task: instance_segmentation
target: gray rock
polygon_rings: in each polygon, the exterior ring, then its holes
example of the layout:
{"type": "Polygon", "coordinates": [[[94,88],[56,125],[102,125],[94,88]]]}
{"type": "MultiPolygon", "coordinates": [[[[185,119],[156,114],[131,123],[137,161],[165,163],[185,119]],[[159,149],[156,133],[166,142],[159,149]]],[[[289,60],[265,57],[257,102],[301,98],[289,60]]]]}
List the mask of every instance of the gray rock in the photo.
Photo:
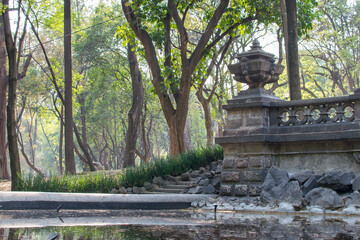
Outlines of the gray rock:
{"type": "Polygon", "coordinates": [[[115,187],[114,189],[112,189],[110,193],[113,194],[118,194],[119,193],[119,189],[118,191],[115,187]]]}
{"type": "Polygon", "coordinates": [[[360,189],[360,175],[354,179],[352,185],[352,190],[355,191],[359,191],[360,189]]]}
{"type": "Polygon", "coordinates": [[[196,178],[200,176],[200,171],[198,170],[194,170],[196,171],[192,171],[190,175],[192,178],[196,178]]]}
{"type": "Polygon", "coordinates": [[[163,186],[165,183],[165,181],[161,178],[163,177],[154,177],[153,179],[153,183],[159,185],[159,186],[163,186]]]}
{"type": "Polygon", "coordinates": [[[220,166],[219,164],[215,171],[216,174],[221,174],[222,168],[221,164],[220,166]]]}
{"type": "Polygon", "coordinates": [[[208,185],[202,188],[202,193],[207,194],[213,194],[217,191],[216,190],[212,185],[208,185]]]}
{"type": "Polygon", "coordinates": [[[301,208],[302,206],[302,198],[303,198],[301,189],[300,188],[299,182],[295,181],[291,181],[287,183],[287,184],[284,188],[283,194],[280,198],[280,201],[286,202],[291,204],[296,208],[301,208]]]}
{"type": "Polygon", "coordinates": [[[209,185],[210,184],[210,180],[208,179],[203,179],[199,181],[198,185],[203,186],[209,185]]]}
{"type": "Polygon", "coordinates": [[[262,186],[262,190],[260,195],[261,199],[262,202],[267,203],[275,202],[279,201],[280,197],[283,195],[284,189],[289,180],[289,177],[287,172],[278,168],[274,166],[272,166],[268,171],[263,184],[262,186]]]}
{"type": "Polygon", "coordinates": [[[201,177],[201,179],[207,179],[212,177],[211,173],[205,172],[207,173],[204,173],[201,177]]]}
{"type": "Polygon", "coordinates": [[[220,188],[220,186],[221,178],[219,177],[215,178],[214,177],[211,181],[211,183],[215,188],[215,189],[219,190],[220,188]]]}
{"type": "Polygon", "coordinates": [[[212,162],[211,165],[211,170],[214,171],[215,171],[218,165],[217,162],[212,162]]]}
{"type": "Polygon", "coordinates": [[[119,193],[122,194],[127,194],[128,192],[126,188],[125,187],[121,187],[119,190],[119,193]]]}
{"type": "Polygon", "coordinates": [[[334,191],[333,190],[321,187],[319,187],[310,191],[305,197],[305,202],[307,205],[314,206],[316,205],[324,208],[325,209],[329,209],[333,210],[338,209],[342,207],[342,200],[340,196],[334,191]]]}
{"type": "Polygon", "coordinates": [[[321,178],[317,181],[320,186],[329,188],[335,191],[341,192],[345,192],[350,191],[353,180],[355,177],[354,173],[350,170],[338,170],[334,169],[323,174],[321,178]]]}
{"type": "Polygon", "coordinates": [[[345,207],[348,207],[350,205],[360,206],[360,193],[358,191],[354,191],[354,192],[349,195],[350,196],[345,197],[345,207]]]}
{"type": "Polygon", "coordinates": [[[307,181],[301,186],[301,189],[303,193],[303,197],[304,196],[313,189],[318,187],[320,186],[317,181],[319,180],[321,176],[319,175],[313,174],[315,175],[311,175],[307,181]]]}
{"type": "Polygon", "coordinates": [[[153,190],[153,185],[151,183],[147,182],[146,183],[145,181],[144,186],[146,189],[146,190],[150,191],[153,190]]]}
{"type": "Polygon", "coordinates": [[[190,194],[200,194],[202,190],[202,187],[200,186],[197,186],[190,188],[187,193],[190,194]]]}
{"type": "Polygon", "coordinates": [[[305,171],[302,171],[294,174],[290,177],[290,181],[291,181],[295,180],[299,182],[300,186],[301,185],[306,181],[308,180],[311,175],[316,174],[313,171],[309,170],[305,171]]]}
{"type": "Polygon", "coordinates": [[[140,189],[138,187],[134,186],[132,189],[132,193],[135,194],[139,194],[140,193],[140,189]]]}
{"type": "Polygon", "coordinates": [[[131,194],[132,192],[132,188],[128,187],[130,188],[127,188],[127,193],[131,194]]]}
{"type": "Polygon", "coordinates": [[[176,182],[176,178],[170,175],[166,175],[165,177],[164,175],[164,179],[167,181],[172,182],[176,182]]]}
{"type": "Polygon", "coordinates": [[[202,167],[199,168],[200,173],[202,173],[206,172],[206,168],[202,167]]]}
{"type": "Polygon", "coordinates": [[[182,181],[190,181],[190,174],[188,173],[183,173],[181,176],[182,181]]]}
{"type": "Polygon", "coordinates": [[[139,189],[139,193],[143,194],[144,193],[147,191],[145,187],[140,187],[139,189]]]}

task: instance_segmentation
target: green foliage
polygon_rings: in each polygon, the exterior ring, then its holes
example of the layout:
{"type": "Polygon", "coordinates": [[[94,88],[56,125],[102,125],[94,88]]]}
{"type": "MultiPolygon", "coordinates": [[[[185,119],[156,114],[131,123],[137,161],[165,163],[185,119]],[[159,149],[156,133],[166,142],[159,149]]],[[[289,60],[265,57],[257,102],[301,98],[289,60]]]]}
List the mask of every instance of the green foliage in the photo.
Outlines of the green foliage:
{"type": "Polygon", "coordinates": [[[157,159],[147,164],[142,164],[137,167],[129,168],[119,173],[111,174],[104,172],[98,172],[85,175],[69,176],[69,175],[60,177],[56,176],[45,178],[40,177],[40,176],[24,178],[20,178],[20,184],[19,191],[26,191],[53,192],[67,192],[90,193],[96,192],[99,193],[109,193],[112,189],[124,186],[125,187],[142,186],[145,182],[150,181],[156,176],[174,175],[178,175],[191,169],[197,169],[201,167],[223,158],[223,151],[221,147],[217,145],[212,147],[200,149],[196,151],[190,151],[188,152],[173,158],[169,157],[157,159]]]}

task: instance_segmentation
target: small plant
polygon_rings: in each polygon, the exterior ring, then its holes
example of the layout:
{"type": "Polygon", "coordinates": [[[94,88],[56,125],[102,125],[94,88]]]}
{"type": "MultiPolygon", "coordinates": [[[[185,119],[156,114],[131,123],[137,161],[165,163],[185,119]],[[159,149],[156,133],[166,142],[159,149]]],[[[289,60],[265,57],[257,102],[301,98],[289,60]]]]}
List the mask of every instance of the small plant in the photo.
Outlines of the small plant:
{"type": "Polygon", "coordinates": [[[108,193],[115,188],[125,187],[142,186],[145,182],[149,182],[156,176],[175,175],[179,175],[191,169],[197,169],[201,167],[223,158],[223,151],[221,147],[217,145],[209,148],[203,148],[196,151],[190,151],[175,157],[169,157],[156,159],[146,164],[142,164],[139,166],[125,169],[125,170],[115,174],[109,174],[105,172],[98,172],[89,174],[70,176],[72,175],[58,176],[54,176],[46,178],[40,176],[24,178],[20,178],[20,182],[19,191],[26,191],[53,192],[66,192],[89,193],[108,193]]]}

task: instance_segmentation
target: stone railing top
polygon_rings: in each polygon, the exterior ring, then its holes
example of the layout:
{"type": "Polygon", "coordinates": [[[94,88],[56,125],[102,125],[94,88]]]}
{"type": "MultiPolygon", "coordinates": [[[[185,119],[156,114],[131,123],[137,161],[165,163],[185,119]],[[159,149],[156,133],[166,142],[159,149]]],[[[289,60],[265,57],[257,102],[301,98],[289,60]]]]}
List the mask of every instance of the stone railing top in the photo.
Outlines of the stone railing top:
{"type": "MultiPolygon", "coordinates": [[[[355,120],[358,114],[356,105],[358,101],[360,104],[360,94],[351,95],[338,97],[315,99],[306,100],[288,101],[290,102],[282,101],[278,102],[274,105],[278,108],[277,125],[279,126],[300,125],[315,124],[334,123],[351,122],[355,120]]],[[[276,122],[273,118],[272,122],[276,122]]]]}

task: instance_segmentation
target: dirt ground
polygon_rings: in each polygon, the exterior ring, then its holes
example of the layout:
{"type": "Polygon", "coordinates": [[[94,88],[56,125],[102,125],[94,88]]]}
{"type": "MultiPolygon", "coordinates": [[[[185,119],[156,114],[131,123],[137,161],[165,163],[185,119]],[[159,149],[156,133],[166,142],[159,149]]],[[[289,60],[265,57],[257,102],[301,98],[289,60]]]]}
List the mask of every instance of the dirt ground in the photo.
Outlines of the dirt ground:
{"type": "Polygon", "coordinates": [[[1,182],[0,180],[0,191],[10,191],[11,189],[11,181],[2,180],[1,182]]]}

